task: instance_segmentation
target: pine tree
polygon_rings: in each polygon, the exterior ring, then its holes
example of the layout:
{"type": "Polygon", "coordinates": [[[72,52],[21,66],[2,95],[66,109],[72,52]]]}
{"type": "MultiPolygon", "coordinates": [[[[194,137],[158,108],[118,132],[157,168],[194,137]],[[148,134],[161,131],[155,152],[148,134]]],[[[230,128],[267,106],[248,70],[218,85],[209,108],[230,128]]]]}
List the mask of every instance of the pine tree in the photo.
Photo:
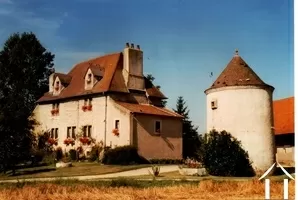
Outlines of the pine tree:
{"type": "Polygon", "coordinates": [[[184,117],[183,122],[183,149],[183,158],[188,158],[186,157],[198,159],[198,151],[200,147],[201,142],[201,138],[199,134],[198,133],[198,127],[195,127],[192,123],[192,122],[189,118],[189,111],[185,101],[182,96],[179,96],[177,100],[176,107],[177,108],[172,110],[175,110],[173,111],[183,116],[184,117]]]}

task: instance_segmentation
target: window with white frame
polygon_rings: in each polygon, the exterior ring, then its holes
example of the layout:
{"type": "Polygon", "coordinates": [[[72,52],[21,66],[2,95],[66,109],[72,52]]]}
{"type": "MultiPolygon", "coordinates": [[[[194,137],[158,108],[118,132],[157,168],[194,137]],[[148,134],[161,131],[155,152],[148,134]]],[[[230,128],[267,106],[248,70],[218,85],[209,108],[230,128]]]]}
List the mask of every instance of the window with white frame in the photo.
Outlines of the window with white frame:
{"type": "Polygon", "coordinates": [[[83,127],[83,137],[91,137],[92,135],[92,126],[91,125],[87,125],[83,127]]]}
{"type": "Polygon", "coordinates": [[[120,126],[120,120],[115,120],[115,127],[114,128],[119,130],[120,126]]]}
{"type": "Polygon", "coordinates": [[[69,126],[71,127],[67,127],[67,138],[71,138],[75,139],[76,137],[76,127],[74,126],[69,126]]]}
{"type": "Polygon", "coordinates": [[[50,134],[50,138],[57,139],[58,137],[58,128],[52,128],[50,134]]]}

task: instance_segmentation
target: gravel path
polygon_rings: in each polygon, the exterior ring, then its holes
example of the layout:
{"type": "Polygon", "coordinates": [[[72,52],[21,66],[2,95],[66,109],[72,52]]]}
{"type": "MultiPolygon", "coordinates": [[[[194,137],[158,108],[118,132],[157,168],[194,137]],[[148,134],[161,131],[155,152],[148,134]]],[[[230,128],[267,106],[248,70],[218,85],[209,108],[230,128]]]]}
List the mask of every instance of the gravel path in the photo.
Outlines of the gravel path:
{"type": "MultiPolygon", "coordinates": [[[[61,180],[66,180],[70,179],[83,180],[102,179],[107,179],[121,177],[127,177],[144,175],[148,175],[150,170],[150,172],[152,172],[151,167],[148,167],[144,168],[138,169],[108,174],[98,175],[79,176],[65,177],[61,177],[41,178],[30,178],[20,179],[4,180],[0,180],[0,183],[16,183],[22,181],[29,181],[33,182],[38,181],[54,181],[58,179],[61,180]]],[[[164,166],[160,166],[160,173],[163,173],[177,171],[180,169],[177,165],[166,165],[164,166]]]]}

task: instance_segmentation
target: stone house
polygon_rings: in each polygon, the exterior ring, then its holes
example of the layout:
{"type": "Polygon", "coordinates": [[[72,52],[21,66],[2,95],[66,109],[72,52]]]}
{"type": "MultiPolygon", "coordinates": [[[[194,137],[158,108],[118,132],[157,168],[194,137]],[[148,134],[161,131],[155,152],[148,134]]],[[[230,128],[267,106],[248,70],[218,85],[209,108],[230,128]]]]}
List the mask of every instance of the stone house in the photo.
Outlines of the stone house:
{"type": "Polygon", "coordinates": [[[150,82],[143,74],[143,53],[139,45],[135,46],[132,44],[127,43],[123,51],[116,53],[106,55],[85,61],[76,65],[66,74],[53,72],[49,78],[49,91],[42,96],[37,102],[34,114],[39,124],[36,128],[37,132],[48,130],[51,137],[57,141],[57,146],[61,146],[65,151],[76,147],[82,145],[88,153],[90,150],[90,145],[81,138],[94,138],[97,142],[102,141],[105,146],[113,147],[127,145],[134,145],[138,148],[141,155],[148,159],[160,159],[164,158],[173,159],[182,159],[182,116],[163,107],[161,103],[163,99],[166,99],[165,95],[150,82]],[[65,145],[66,138],[75,140],[75,145],[65,145]]]}
{"type": "Polygon", "coordinates": [[[280,162],[293,163],[295,159],[294,158],[294,147],[295,149],[294,140],[294,131],[295,133],[294,126],[294,97],[288,97],[290,98],[286,98],[273,101],[274,121],[275,140],[277,151],[277,160],[280,162]]]}

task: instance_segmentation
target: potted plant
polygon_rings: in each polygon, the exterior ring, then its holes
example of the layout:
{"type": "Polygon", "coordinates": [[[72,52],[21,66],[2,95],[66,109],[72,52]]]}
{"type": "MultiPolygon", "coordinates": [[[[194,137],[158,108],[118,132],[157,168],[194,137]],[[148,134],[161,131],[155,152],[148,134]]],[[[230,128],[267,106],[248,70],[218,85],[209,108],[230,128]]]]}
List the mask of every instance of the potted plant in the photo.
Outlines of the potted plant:
{"type": "Polygon", "coordinates": [[[160,171],[160,167],[158,166],[152,166],[153,175],[156,177],[158,176],[160,171]]]}

